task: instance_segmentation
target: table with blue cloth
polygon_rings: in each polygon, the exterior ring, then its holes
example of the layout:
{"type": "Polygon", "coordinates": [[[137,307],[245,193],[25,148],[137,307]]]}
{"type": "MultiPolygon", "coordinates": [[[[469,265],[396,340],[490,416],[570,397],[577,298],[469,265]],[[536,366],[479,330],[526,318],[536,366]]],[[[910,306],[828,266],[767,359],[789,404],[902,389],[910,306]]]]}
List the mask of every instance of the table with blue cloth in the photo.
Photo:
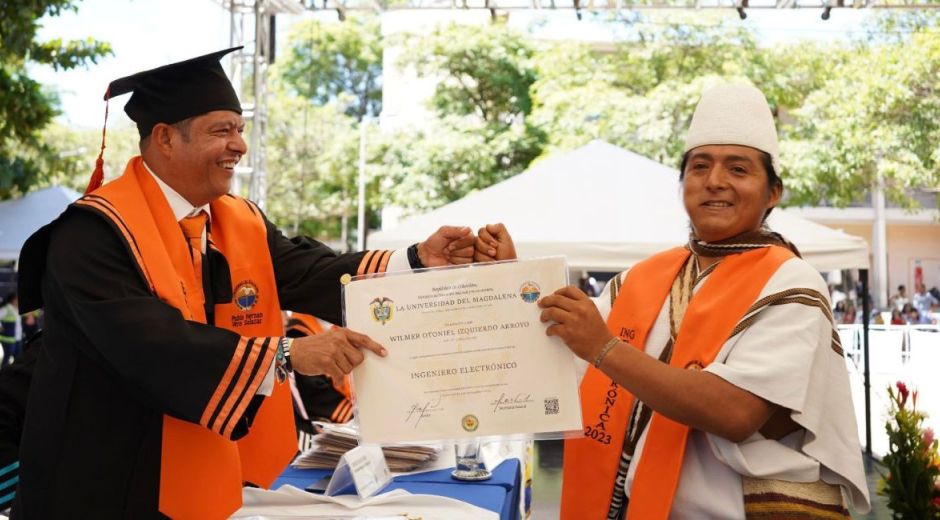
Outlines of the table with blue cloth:
{"type": "MultiPolygon", "coordinates": [[[[520,461],[516,459],[506,459],[493,470],[491,479],[478,482],[467,482],[455,480],[450,476],[454,468],[397,476],[382,492],[400,489],[416,494],[436,495],[456,499],[489,510],[499,513],[501,520],[519,520],[520,480],[520,461]]],[[[273,484],[270,489],[275,490],[286,484],[303,489],[331,474],[332,470],[300,469],[289,466],[273,484]]],[[[355,494],[355,490],[351,487],[341,490],[339,494],[355,494]]]]}

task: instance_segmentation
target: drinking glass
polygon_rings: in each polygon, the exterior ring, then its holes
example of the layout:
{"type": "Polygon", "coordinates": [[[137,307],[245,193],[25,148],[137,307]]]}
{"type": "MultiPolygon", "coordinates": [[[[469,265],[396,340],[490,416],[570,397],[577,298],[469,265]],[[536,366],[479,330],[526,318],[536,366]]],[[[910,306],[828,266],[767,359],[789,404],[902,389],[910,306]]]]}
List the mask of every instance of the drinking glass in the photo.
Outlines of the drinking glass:
{"type": "Polygon", "coordinates": [[[478,481],[490,479],[492,475],[484,466],[480,450],[481,444],[479,438],[459,440],[455,444],[456,468],[452,473],[452,477],[459,480],[472,481],[478,481]]]}

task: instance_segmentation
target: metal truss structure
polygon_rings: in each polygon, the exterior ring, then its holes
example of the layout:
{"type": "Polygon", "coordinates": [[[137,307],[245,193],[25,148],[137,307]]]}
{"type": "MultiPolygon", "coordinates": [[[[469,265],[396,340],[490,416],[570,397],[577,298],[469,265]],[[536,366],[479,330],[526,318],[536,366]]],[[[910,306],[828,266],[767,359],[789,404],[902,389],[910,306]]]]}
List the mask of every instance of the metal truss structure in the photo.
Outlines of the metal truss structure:
{"type": "Polygon", "coordinates": [[[923,9],[940,8],[940,1],[934,0],[410,0],[406,1],[372,0],[304,0],[308,10],[335,10],[341,19],[345,17],[345,12],[355,10],[367,10],[378,12],[405,10],[483,9],[494,11],[566,9],[580,11],[604,11],[660,9],[785,9],[806,8],[819,9],[854,8],[923,9]]]}
{"type": "Polygon", "coordinates": [[[263,208],[265,203],[267,187],[267,169],[264,142],[267,123],[267,69],[274,57],[275,14],[301,14],[305,9],[304,4],[298,0],[216,0],[230,14],[230,46],[245,46],[240,50],[230,55],[230,74],[234,87],[240,98],[248,130],[249,151],[246,165],[236,167],[233,191],[245,194],[263,208]]]}

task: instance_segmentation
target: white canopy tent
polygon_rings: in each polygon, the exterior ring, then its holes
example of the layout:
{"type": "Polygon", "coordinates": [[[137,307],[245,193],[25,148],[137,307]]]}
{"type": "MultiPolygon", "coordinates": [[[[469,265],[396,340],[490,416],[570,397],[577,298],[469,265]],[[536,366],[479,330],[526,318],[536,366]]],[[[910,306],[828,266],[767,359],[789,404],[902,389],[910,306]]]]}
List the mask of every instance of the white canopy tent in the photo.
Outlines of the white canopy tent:
{"type": "MultiPolygon", "coordinates": [[[[404,247],[424,239],[442,225],[469,225],[476,229],[486,223],[501,222],[510,230],[520,257],[566,255],[571,269],[617,272],[654,253],[686,242],[689,230],[688,218],[682,205],[677,170],[602,141],[594,141],[578,149],[543,159],[521,174],[425,214],[409,218],[393,229],[379,231],[370,235],[368,246],[373,249],[391,249],[404,247]]],[[[796,244],[807,261],[820,271],[869,267],[868,248],[864,240],[809,221],[776,208],[768,220],[770,226],[796,244]]]]}
{"type": "Polygon", "coordinates": [[[58,217],[66,208],[70,204],[80,197],[79,192],[60,186],[55,186],[29,193],[21,198],[0,202],[0,261],[17,261],[20,251],[27,238],[41,227],[58,217]]]}

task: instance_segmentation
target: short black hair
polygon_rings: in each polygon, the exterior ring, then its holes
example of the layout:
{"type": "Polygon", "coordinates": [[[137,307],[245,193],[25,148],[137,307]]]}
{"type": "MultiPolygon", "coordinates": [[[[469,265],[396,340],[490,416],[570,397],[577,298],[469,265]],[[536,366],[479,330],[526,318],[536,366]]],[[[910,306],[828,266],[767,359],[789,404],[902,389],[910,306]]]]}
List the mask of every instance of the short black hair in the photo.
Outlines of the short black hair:
{"type": "MultiPolygon", "coordinates": [[[[179,131],[184,142],[189,143],[191,136],[191,128],[193,120],[199,116],[195,116],[188,118],[169,125],[179,131]]],[[[152,134],[140,139],[139,146],[142,151],[148,144],[152,134]]]]}
{"type": "MultiPolygon", "coordinates": [[[[770,154],[761,150],[757,150],[759,153],[762,165],[767,173],[768,181],[768,190],[778,185],[782,193],[784,187],[782,180],[776,171],[770,154]]],[[[686,167],[691,154],[692,150],[686,151],[681,159],[679,181],[683,182],[686,167]]],[[[769,216],[773,208],[769,208],[764,215],[764,221],[769,216]]]]}

